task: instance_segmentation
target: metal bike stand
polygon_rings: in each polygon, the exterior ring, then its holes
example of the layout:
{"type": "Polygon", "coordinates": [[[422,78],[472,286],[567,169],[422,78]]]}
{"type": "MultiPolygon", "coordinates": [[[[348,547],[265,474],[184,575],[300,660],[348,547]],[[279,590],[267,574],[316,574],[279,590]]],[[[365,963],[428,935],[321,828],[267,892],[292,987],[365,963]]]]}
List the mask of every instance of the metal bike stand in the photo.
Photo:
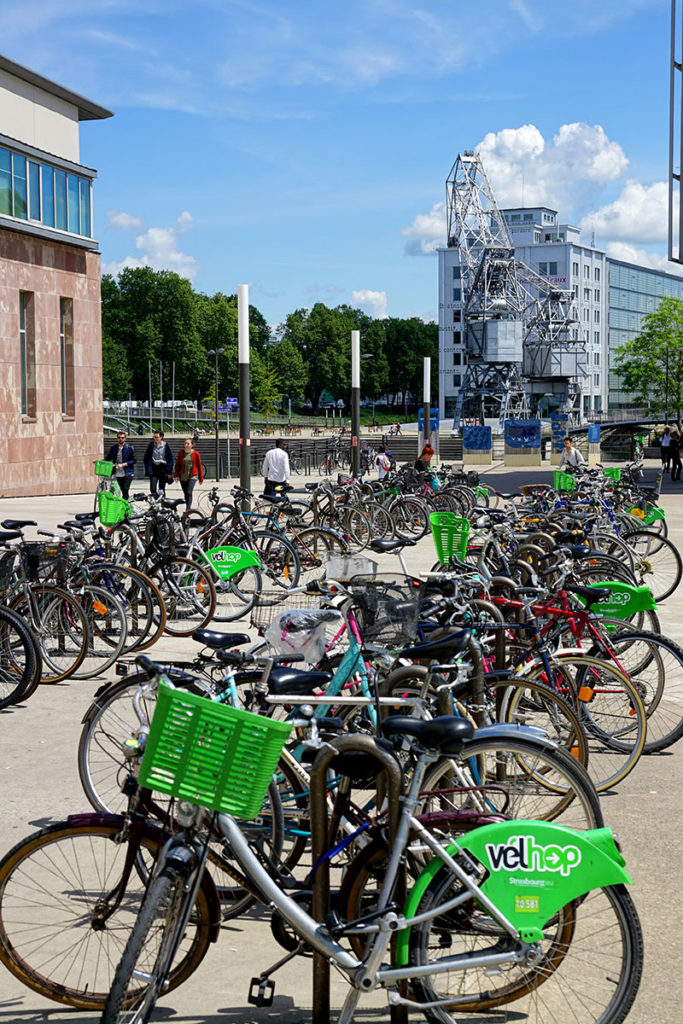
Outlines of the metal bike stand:
{"type": "MultiPolygon", "coordinates": [[[[389,847],[394,842],[400,817],[400,803],[402,792],[402,771],[395,758],[376,744],[373,737],[359,735],[350,735],[336,738],[326,743],[314,760],[310,775],[311,839],[313,864],[320,862],[315,874],[312,891],[312,917],[322,923],[330,910],[329,885],[329,859],[320,860],[327,851],[329,844],[328,831],[329,827],[327,801],[327,769],[338,754],[353,751],[372,755],[379,763],[378,802],[380,798],[379,785],[385,779],[383,788],[389,805],[388,835],[389,847]]],[[[330,963],[322,953],[313,952],[313,1001],[312,1024],[330,1024],[330,963]]],[[[399,906],[405,905],[406,891],[405,867],[399,871],[394,898],[399,906]]],[[[407,1006],[391,1006],[391,1024],[408,1024],[407,1006]]],[[[396,934],[392,939],[392,955],[395,955],[396,934]]],[[[400,982],[403,996],[405,982],[400,982]]]]}

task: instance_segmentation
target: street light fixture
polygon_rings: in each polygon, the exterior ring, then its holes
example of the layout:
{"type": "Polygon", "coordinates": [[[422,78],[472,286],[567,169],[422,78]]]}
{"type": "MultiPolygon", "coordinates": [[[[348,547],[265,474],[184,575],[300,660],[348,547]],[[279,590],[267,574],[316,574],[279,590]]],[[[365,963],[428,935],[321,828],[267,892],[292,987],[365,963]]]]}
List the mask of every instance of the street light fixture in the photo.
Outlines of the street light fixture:
{"type": "Polygon", "coordinates": [[[221,348],[215,350],[209,350],[207,354],[215,357],[215,440],[216,462],[216,481],[220,482],[219,443],[219,430],[218,407],[218,356],[225,354],[225,349],[221,348]]]}

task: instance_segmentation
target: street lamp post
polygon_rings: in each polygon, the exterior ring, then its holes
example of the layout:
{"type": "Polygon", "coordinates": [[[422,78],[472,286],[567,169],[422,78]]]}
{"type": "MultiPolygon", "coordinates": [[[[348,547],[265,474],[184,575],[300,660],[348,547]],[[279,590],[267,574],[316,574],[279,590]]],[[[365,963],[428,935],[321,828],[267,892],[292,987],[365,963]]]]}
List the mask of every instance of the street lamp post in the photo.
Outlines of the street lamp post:
{"type": "Polygon", "coordinates": [[[423,371],[423,444],[425,445],[430,442],[431,438],[430,421],[431,393],[431,357],[425,357],[423,371]]]}
{"type": "Polygon", "coordinates": [[[351,371],[352,383],[351,406],[351,431],[352,437],[351,442],[352,446],[351,453],[351,472],[354,479],[358,478],[360,470],[360,448],[359,444],[360,426],[360,331],[351,331],[351,371]]]}
{"type": "Polygon", "coordinates": [[[219,429],[218,406],[218,356],[224,354],[225,350],[222,348],[215,350],[209,350],[207,354],[215,356],[215,442],[216,464],[216,481],[220,482],[219,443],[219,429]]]}

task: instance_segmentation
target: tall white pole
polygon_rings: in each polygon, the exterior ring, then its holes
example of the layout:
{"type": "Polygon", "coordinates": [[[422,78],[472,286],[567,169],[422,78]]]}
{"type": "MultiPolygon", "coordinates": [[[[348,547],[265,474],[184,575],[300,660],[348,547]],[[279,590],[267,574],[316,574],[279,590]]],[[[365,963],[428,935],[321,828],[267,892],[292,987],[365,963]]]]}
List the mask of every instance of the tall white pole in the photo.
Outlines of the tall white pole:
{"type": "Polygon", "coordinates": [[[431,439],[430,422],[431,394],[431,357],[425,357],[423,367],[423,444],[429,443],[431,439]]]}
{"type": "Polygon", "coordinates": [[[250,392],[249,369],[250,358],[249,341],[249,306],[248,285],[238,285],[238,353],[239,375],[239,434],[240,486],[249,492],[251,487],[250,449],[251,445],[250,432],[250,392]]]}
{"type": "Polygon", "coordinates": [[[360,331],[356,330],[351,332],[351,432],[352,436],[351,465],[351,473],[354,478],[358,478],[360,470],[360,448],[359,444],[360,426],[360,331]]]}

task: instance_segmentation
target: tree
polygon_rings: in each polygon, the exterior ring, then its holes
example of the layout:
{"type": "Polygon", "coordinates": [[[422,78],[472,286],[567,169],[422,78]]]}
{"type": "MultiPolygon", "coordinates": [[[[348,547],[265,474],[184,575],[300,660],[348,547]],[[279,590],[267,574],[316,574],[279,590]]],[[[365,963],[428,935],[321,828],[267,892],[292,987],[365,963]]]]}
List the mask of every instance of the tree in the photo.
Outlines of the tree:
{"type": "Polygon", "coordinates": [[[263,354],[266,365],[272,368],[281,378],[283,394],[295,403],[303,401],[308,381],[308,373],[302,355],[291,341],[283,340],[276,344],[268,347],[263,354]]]}
{"type": "Polygon", "coordinates": [[[251,392],[254,402],[265,416],[267,421],[279,411],[283,396],[283,383],[282,379],[274,367],[270,366],[258,357],[256,363],[252,367],[252,381],[251,392]]]}
{"type": "Polygon", "coordinates": [[[131,388],[132,374],[128,366],[125,350],[106,334],[102,335],[102,343],[103,397],[116,401],[121,401],[127,398],[131,388]]]}
{"type": "Polygon", "coordinates": [[[662,298],[656,311],[644,318],[640,334],[617,349],[617,358],[613,370],[621,377],[623,389],[632,395],[635,401],[650,408],[657,415],[675,413],[680,427],[683,404],[683,300],[675,298],[662,298]]]}

